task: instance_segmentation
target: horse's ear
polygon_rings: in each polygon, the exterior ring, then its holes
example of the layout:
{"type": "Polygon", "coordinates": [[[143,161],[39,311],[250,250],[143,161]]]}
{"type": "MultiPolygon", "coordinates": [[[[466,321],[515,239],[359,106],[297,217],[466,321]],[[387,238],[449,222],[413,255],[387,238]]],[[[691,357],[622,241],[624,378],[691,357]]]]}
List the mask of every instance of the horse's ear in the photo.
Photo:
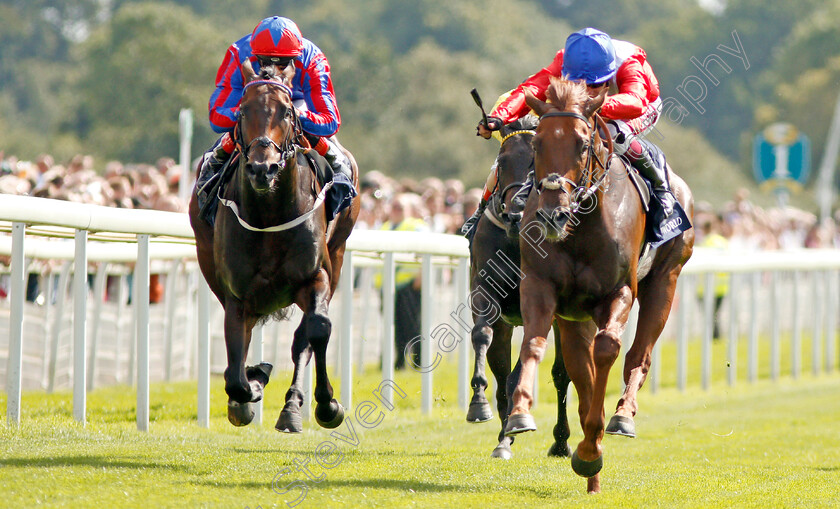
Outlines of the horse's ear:
{"type": "Polygon", "coordinates": [[[533,95],[529,90],[525,90],[525,100],[527,105],[539,116],[541,116],[549,110],[550,104],[540,100],[533,95]]]}
{"type": "Polygon", "coordinates": [[[241,64],[240,68],[243,78],[243,83],[247,84],[248,83],[256,78],[256,75],[254,70],[249,59],[247,59],[241,64]]]}
{"type": "Polygon", "coordinates": [[[599,94],[594,97],[589,99],[585,104],[583,113],[585,117],[590,118],[603,104],[606,98],[607,93],[609,87],[603,87],[599,94]]]}

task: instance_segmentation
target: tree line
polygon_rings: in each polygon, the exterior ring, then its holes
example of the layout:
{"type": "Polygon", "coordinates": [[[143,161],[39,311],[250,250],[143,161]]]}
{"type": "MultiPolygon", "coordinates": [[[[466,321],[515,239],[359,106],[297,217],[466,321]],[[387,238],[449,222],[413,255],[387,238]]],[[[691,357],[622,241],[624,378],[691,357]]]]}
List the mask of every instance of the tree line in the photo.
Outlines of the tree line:
{"type": "Polygon", "coordinates": [[[177,2],[116,0],[10,0],[0,5],[0,150],[31,158],[44,151],[63,159],[81,151],[105,159],[144,162],[177,155],[178,111],[189,106],[196,114],[194,155],[210,145],[215,137],[206,120],[208,99],[213,89],[215,73],[229,44],[252,29],[261,18],[277,14],[295,19],[304,34],[324,51],[330,62],[343,121],[340,136],[364,167],[399,176],[432,175],[461,178],[474,185],[483,179],[498,147],[473,137],[479,113],[468,93],[477,87],[487,104],[550,61],[570,32],[591,25],[644,47],[660,81],[668,109],[660,141],[673,163],[688,180],[700,186],[709,175],[735,186],[749,181],[751,137],[772,121],[789,121],[811,137],[814,161],[821,155],[840,80],[840,0],[731,0],[718,2],[682,0],[612,2],[608,0],[489,0],[478,2],[371,0],[367,2],[263,0],[185,0],[177,2]]]}

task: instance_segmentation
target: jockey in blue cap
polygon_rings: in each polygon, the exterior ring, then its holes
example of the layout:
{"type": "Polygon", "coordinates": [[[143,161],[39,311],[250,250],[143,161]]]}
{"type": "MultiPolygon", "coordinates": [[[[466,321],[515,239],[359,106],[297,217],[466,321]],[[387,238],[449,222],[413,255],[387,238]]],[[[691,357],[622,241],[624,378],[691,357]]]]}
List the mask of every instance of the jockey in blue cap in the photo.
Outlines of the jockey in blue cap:
{"type": "Polygon", "coordinates": [[[197,187],[201,189],[206,182],[222,168],[234,150],[235,144],[231,134],[235,128],[239,115],[239,107],[245,85],[241,69],[242,64],[247,61],[258,75],[261,67],[272,65],[277,72],[293,73],[291,83],[292,99],[305,135],[312,147],[329,162],[335,172],[343,174],[352,182],[350,161],[331,138],[338,131],[341,121],[330,74],[330,67],[326,57],[316,45],[304,38],[296,24],[289,18],[274,16],[262,20],[250,34],[245,35],[230,46],[216,76],[216,88],[209,101],[210,123],[215,132],[224,133],[204,157],[197,187]]]}
{"type": "MultiPolygon", "coordinates": [[[[675,199],[669,187],[664,157],[654,145],[642,137],[651,131],[659,117],[662,105],[658,81],[648,63],[643,49],[629,42],[612,39],[605,32],[592,28],[586,28],[568,36],[564,49],[558,52],[551,64],[530,77],[499,101],[488,117],[488,126],[481,120],[476,134],[489,139],[493,132],[529,113],[530,109],[525,102],[525,91],[529,92],[541,100],[546,100],[546,93],[551,77],[564,77],[570,80],[585,82],[592,98],[601,93],[613,82],[619,93],[607,97],[599,111],[600,115],[605,119],[614,141],[615,153],[628,159],[654,187],[654,192],[661,203],[664,216],[669,217],[674,210],[675,199]]],[[[496,181],[495,164],[485,184],[485,190],[479,209],[463,226],[462,232],[467,235],[483,212],[496,181]]],[[[514,199],[514,205],[522,206],[532,184],[530,179],[514,199]]]]}

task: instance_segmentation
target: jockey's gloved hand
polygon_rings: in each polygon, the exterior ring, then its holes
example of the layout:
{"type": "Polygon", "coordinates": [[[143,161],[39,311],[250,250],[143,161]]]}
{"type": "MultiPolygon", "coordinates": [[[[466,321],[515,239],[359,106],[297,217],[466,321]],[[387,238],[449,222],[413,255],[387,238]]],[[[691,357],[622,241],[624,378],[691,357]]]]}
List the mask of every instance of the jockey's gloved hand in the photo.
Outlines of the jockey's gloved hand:
{"type": "Polygon", "coordinates": [[[504,124],[500,118],[496,117],[488,116],[486,121],[482,118],[479,122],[476,129],[477,133],[477,136],[481,136],[485,138],[485,139],[489,139],[493,131],[496,131],[502,128],[504,124]]]}

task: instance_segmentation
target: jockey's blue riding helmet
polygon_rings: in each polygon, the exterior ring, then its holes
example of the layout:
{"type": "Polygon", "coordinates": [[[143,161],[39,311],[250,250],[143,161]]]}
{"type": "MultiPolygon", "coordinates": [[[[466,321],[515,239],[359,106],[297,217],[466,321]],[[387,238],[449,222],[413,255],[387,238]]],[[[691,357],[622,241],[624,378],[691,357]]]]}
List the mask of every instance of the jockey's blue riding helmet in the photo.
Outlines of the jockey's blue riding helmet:
{"type": "Polygon", "coordinates": [[[302,50],[302,35],[296,24],[291,20],[284,17],[275,16],[262,20],[255,28],[251,37],[251,49],[253,54],[257,56],[282,57],[296,57],[300,55],[302,50]]]}
{"type": "Polygon", "coordinates": [[[570,80],[575,81],[584,80],[587,85],[599,85],[611,79],[616,73],[617,69],[614,46],[608,34],[593,28],[586,28],[570,35],[567,39],[565,45],[563,63],[563,74],[570,80]]]}

